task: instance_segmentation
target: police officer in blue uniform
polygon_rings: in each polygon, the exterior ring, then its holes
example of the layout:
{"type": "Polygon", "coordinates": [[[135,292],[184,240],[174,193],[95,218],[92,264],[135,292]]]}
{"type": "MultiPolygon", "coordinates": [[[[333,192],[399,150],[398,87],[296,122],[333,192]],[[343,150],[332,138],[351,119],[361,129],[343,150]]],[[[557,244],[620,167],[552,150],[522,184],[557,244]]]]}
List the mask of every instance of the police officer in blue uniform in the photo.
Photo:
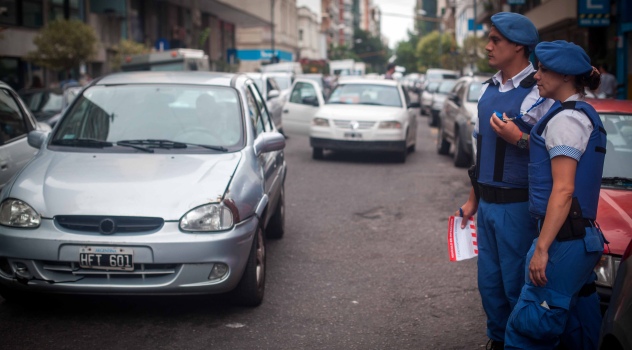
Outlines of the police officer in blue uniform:
{"type": "Polygon", "coordinates": [[[507,320],[519,296],[524,280],[525,257],[534,238],[536,227],[528,212],[528,189],[527,168],[529,153],[527,139],[532,126],[546,113],[554,101],[541,98],[533,77],[535,70],[528,59],[539,40],[538,33],[532,22],[523,15],[507,12],[500,12],[491,17],[491,26],[486,47],[490,66],[500,70],[483,85],[478,105],[478,127],[474,133],[477,140],[477,165],[469,171],[473,186],[468,200],[455,214],[467,219],[477,213],[478,247],[478,285],[487,319],[488,348],[502,350],[507,320]],[[498,129],[508,134],[502,139],[492,127],[492,123],[500,124],[498,129]]]}
{"type": "Polygon", "coordinates": [[[505,349],[553,349],[561,343],[569,349],[597,349],[601,321],[598,298],[593,283],[596,278],[593,269],[602,255],[604,239],[595,222],[606,146],[606,134],[599,116],[591,105],[583,101],[585,88],[596,89],[600,83],[599,72],[590,64],[590,60],[582,48],[566,41],[538,43],[535,53],[539,61],[539,68],[535,76],[541,96],[555,101],[551,108],[532,129],[530,134],[529,189],[529,211],[538,224],[538,238],[534,240],[526,257],[525,284],[508,321],[505,340],[505,349]]]}

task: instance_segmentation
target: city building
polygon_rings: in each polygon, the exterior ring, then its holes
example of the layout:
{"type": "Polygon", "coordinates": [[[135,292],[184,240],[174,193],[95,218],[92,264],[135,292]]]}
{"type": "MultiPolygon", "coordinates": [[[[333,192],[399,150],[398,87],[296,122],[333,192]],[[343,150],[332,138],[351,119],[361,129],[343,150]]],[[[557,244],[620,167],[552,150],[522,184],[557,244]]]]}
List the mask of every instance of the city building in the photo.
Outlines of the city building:
{"type": "Polygon", "coordinates": [[[30,86],[34,76],[38,76],[46,86],[64,79],[64,73],[53,72],[28,62],[24,59],[28,52],[36,50],[33,40],[40,30],[49,23],[57,19],[77,19],[90,25],[95,31],[99,42],[97,54],[90,60],[70,73],[72,78],[78,79],[80,74],[85,73],[93,77],[112,72],[111,62],[121,39],[128,39],[145,44],[155,50],[167,50],[171,48],[201,48],[210,56],[212,69],[225,70],[230,63],[228,54],[236,49],[236,28],[270,27],[269,11],[263,11],[252,4],[268,9],[272,0],[262,0],[255,2],[247,0],[107,0],[3,0],[0,5],[0,79],[18,89],[30,86]]]}

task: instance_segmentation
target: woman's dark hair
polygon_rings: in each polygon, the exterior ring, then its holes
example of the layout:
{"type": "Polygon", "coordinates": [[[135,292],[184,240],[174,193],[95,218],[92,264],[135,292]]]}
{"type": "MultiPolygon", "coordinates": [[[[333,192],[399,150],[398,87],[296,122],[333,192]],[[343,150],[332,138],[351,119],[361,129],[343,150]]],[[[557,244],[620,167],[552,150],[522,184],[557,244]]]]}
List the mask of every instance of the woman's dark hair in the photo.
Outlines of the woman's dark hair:
{"type": "Polygon", "coordinates": [[[587,87],[591,90],[595,90],[599,87],[601,79],[599,71],[594,67],[591,71],[587,73],[575,76],[575,83],[574,85],[577,92],[584,96],[585,96],[585,87],[587,87]]]}

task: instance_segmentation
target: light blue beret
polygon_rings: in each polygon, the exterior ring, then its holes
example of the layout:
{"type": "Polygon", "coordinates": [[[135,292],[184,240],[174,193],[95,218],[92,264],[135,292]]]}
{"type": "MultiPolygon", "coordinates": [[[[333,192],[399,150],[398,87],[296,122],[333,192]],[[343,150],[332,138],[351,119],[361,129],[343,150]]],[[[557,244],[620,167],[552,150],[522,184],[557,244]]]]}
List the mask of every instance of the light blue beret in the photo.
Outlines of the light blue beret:
{"type": "Polygon", "coordinates": [[[592,66],[589,58],[583,48],[573,43],[562,40],[548,42],[542,42],[537,45],[535,49],[535,53],[542,66],[555,72],[566,75],[580,75],[588,73],[592,71],[592,66]]]}
{"type": "Polygon", "coordinates": [[[502,35],[510,41],[518,44],[527,46],[531,52],[539,41],[538,31],[532,22],[526,17],[520,14],[509,12],[500,12],[495,14],[491,18],[491,22],[502,35]]]}

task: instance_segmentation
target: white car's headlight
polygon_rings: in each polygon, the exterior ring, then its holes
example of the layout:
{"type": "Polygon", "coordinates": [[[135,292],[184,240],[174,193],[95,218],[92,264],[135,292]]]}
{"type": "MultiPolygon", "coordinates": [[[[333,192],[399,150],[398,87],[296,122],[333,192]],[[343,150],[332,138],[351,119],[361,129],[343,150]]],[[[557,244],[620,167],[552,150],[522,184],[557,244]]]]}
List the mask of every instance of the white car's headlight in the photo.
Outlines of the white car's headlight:
{"type": "Polygon", "coordinates": [[[324,118],[317,117],[312,119],[312,125],[317,126],[329,127],[329,122],[328,120],[324,118]]]}
{"type": "Polygon", "coordinates": [[[594,270],[597,276],[596,284],[601,286],[610,287],[610,289],[613,285],[616,277],[616,272],[620,262],[620,258],[614,257],[610,255],[604,254],[600,260],[597,264],[594,270]]]}
{"type": "Polygon", "coordinates": [[[7,199],[0,204],[0,224],[6,226],[22,228],[36,228],[40,226],[41,220],[41,216],[29,204],[17,199],[7,199]]]}
{"type": "Polygon", "coordinates": [[[219,203],[208,204],[193,209],[185,214],[180,220],[179,228],[185,231],[204,232],[210,232],[227,230],[233,227],[235,222],[235,218],[232,211],[226,206],[219,203]]]}
{"type": "Polygon", "coordinates": [[[398,121],[383,121],[379,123],[378,128],[383,129],[400,129],[402,128],[402,124],[398,121]]]}

